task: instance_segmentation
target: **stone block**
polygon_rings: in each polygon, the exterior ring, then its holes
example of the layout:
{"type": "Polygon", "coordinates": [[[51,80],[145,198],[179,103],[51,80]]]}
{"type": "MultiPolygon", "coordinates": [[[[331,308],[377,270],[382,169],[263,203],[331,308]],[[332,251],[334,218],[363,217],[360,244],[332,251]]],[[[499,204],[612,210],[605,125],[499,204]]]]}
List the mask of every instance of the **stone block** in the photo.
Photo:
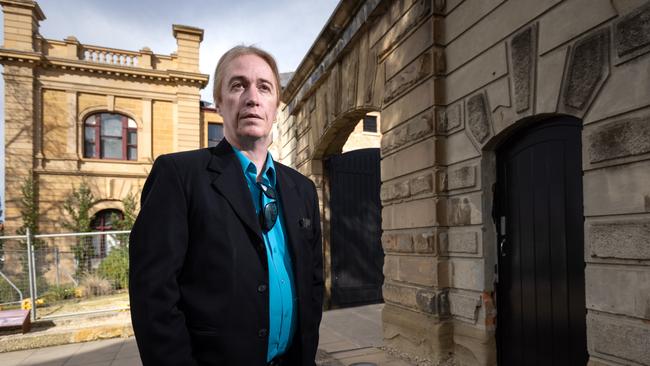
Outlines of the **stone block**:
{"type": "Polygon", "coordinates": [[[421,193],[428,193],[433,191],[433,174],[428,173],[424,175],[419,175],[413,178],[411,178],[409,182],[411,195],[415,195],[421,193]]]}
{"type": "Polygon", "coordinates": [[[625,259],[650,260],[650,220],[646,219],[639,220],[624,220],[595,222],[587,224],[587,240],[590,250],[591,257],[625,259]]]}
{"type": "Polygon", "coordinates": [[[542,55],[606,21],[616,16],[616,12],[609,0],[576,0],[563,3],[555,7],[541,17],[539,24],[540,33],[539,38],[539,53],[542,55]],[[576,16],[576,14],[583,14],[588,9],[589,16],[576,16]]]}
{"type": "Polygon", "coordinates": [[[433,104],[434,98],[434,80],[436,79],[431,78],[410,91],[385,108],[382,112],[381,134],[384,134],[428,108],[433,104]]]}
{"type": "Polygon", "coordinates": [[[602,86],[609,73],[609,29],[601,29],[577,41],[572,49],[562,90],[560,110],[581,116],[589,106],[596,93],[602,86]]]}
{"type": "Polygon", "coordinates": [[[627,319],[622,317],[608,316],[601,314],[588,313],[587,320],[588,341],[590,354],[599,354],[616,357],[619,363],[628,364],[632,363],[644,365],[650,364],[650,332],[650,324],[640,321],[627,319]]]}
{"type": "Polygon", "coordinates": [[[650,319],[650,268],[626,267],[614,265],[589,264],[585,270],[586,296],[586,304],[588,309],[646,319],[650,319]]]}
{"type": "Polygon", "coordinates": [[[584,206],[585,216],[609,215],[650,212],[650,185],[646,184],[650,181],[650,161],[642,161],[625,165],[614,166],[585,172],[583,177],[584,197],[584,206]]]}
{"type": "Polygon", "coordinates": [[[452,190],[464,188],[475,187],[477,182],[476,179],[476,166],[462,166],[464,167],[450,168],[446,176],[446,190],[452,190]]]}
{"type": "Polygon", "coordinates": [[[471,140],[467,133],[455,133],[445,138],[443,147],[444,155],[438,160],[444,165],[450,165],[480,156],[480,154],[477,148],[471,140]]]}
{"type": "Polygon", "coordinates": [[[537,63],[537,79],[536,86],[537,90],[536,95],[536,113],[556,113],[558,100],[561,88],[561,84],[568,52],[568,47],[563,47],[539,57],[537,63]]]}
{"type": "Polygon", "coordinates": [[[418,292],[419,292],[417,287],[408,286],[401,284],[389,283],[385,282],[382,287],[382,294],[385,301],[395,303],[415,309],[419,307],[417,296],[418,292]]]}
{"type": "Polygon", "coordinates": [[[441,108],[436,111],[436,132],[442,134],[448,134],[457,130],[463,126],[463,105],[461,100],[445,108],[441,108]]]}
{"type": "Polygon", "coordinates": [[[436,225],[436,204],[433,198],[423,199],[389,205],[383,207],[382,212],[382,225],[384,230],[430,227],[436,225]]]}
{"type": "Polygon", "coordinates": [[[382,153],[386,155],[397,149],[398,149],[407,144],[415,141],[429,134],[433,131],[433,109],[430,108],[407,121],[395,129],[383,135],[381,144],[382,146],[382,153]]]}
{"type": "Polygon", "coordinates": [[[448,231],[439,233],[439,239],[441,250],[445,255],[454,254],[479,254],[478,237],[479,233],[472,231],[457,231],[452,228],[448,231]]]}
{"type": "Polygon", "coordinates": [[[433,254],[437,254],[438,252],[436,245],[436,235],[431,232],[425,232],[421,233],[413,234],[413,244],[415,253],[433,254]]]}
{"type": "MultiPolygon", "coordinates": [[[[526,25],[562,0],[520,0],[518,1],[508,1],[499,6],[466,31],[460,35],[446,46],[447,68],[450,72],[465,64],[473,58],[507,38],[514,30],[519,29],[526,25]]],[[[540,27],[540,32],[544,31],[540,27]]]]}
{"type": "MultiPolygon", "coordinates": [[[[485,16],[492,11],[498,6],[502,4],[505,0],[471,0],[467,1],[463,1],[445,18],[445,31],[443,37],[443,44],[448,44],[464,32],[468,30],[485,16]]],[[[448,9],[451,4],[447,4],[448,9]]],[[[451,1],[445,1],[448,3],[451,1]]]]}
{"type": "Polygon", "coordinates": [[[390,252],[404,252],[413,253],[413,242],[411,234],[405,233],[388,233],[384,232],[382,236],[382,244],[385,251],[390,252]]]}
{"type": "Polygon", "coordinates": [[[487,99],[484,93],[478,93],[467,99],[466,104],[467,125],[469,130],[470,135],[474,138],[476,142],[480,145],[486,142],[488,138],[492,135],[492,130],[490,118],[491,114],[487,99]]]}
{"type": "Polygon", "coordinates": [[[625,61],[647,52],[650,51],[650,3],[646,3],[630,13],[618,19],[614,25],[614,45],[616,52],[616,64],[625,61]]]}
{"type": "Polygon", "coordinates": [[[650,114],[645,116],[634,118],[628,118],[600,125],[594,128],[592,132],[587,136],[590,161],[593,163],[611,159],[643,154],[650,152],[650,114]]]}
{"type": "Polygon", "coordinates": [[[530,107],[534,78],[535,63],[537,59],[536,54],[536,40],[537,34],[535,25],[531,25],[514,36],[511,41],[511,63],[513,70],[512,75],[515,99],[515,108],[517,113],[521,113],[527,111],[530,107]]]}
{"type": "Polygon", "coordinates": [[[384,336],[384,342],[387,348],[399,350],[400,353],[408,355],[412,357],[419,357],[430,360],[436,364],[442,359],[447,357],[452,350],[453,346],[452,336],[453,332],[452,324],[450,322],[442,321],[437,317],[433,315],[414,311],[410,311],[387,303],[382,310],[382,317],[384,336]]]}
{"type": "MultiPolygon", "coordinates": [[[[634,61],[621,64],[612,69],[606,82],[598,93],[598,97],[594,101],[584,119],[583,124],[585,125],[602,120],[608,117],[618,116],[624,113],[639,109],[647,106],[650,99],[650,86],[647,80],[650,80],[650,69],[647,65],[647,61],[642,63],[643,58],[635,58],[639,62],[634,61]]],[[[633,111],[632,114],[638,114],[633,111]]]]}
{"type": "Polygon", "coordinates": [[[414,61],[391,78],[386,81],[384,88],[384,95],[383,102],[385,106],[409,88],[428,76],[432,75],[433,67],[433,63],[432,52],[430,51],[421,55],[414,61]]]}
{"type": "Polygon", "coordinates": [[[386,281],[391,280],[398,280],[399,262],[399,257],[391,254],[387,254],[384,258],[383,273],[386,281]]]}
{"type": "Polygon", "coordinates": [[[469,296],[454,292],[450,292],[448,295],[449,297],[449,301],[450,311],[451,315],[469,320],[473,322],[477,321],[478,314],[478,310],[482,303],[480,295],[469,296]]]}
{"type": "Polygon", "coordinates": [[[478,259],[467,259],[453,258],[449,260],[450,270],[450,279],[451,287],[459,289],[462,289],[478,291],[483,291],[484,289],[485,278],[484,273],[485,271],[483,261],[478,259]]]}
{"type": "Polygon", "coordinates": [[[341,87],[341,104],[342,102],[341,111],[344,112],[350,110],[356,107],[357,93],[357,87],[359,75],[359,47],[355,47],[345,55],[341,64],[341,73],[346,76],[340,79],[341,87]]]}
{"type": "Polygon", "coordinates": [[[505,43],[500,43],[481,54],[456,70],[450,71],[445,82],[445,89],[444,104],[450,104],[466,96],[474,91],[499,79],[508,74],[507,57],[506,47],[505,43]]]}
{"type": "Polygon", "coordinates": [[[439,262],[437,258],[433,257],[415,256],[410,256],[404,255],[399,257],[398,274],[397,280],[423,286],[439,286],[439,279],[438,266],[439,262]]]}
{"type": "Polygon", "coordinates": [[[394,184],[393,190],[394,194],[393,198],[405,198],[410,196],[410,188],[408,180],[406,181],[405,181],[394,184]]]}
{"type": "Polygon", "coordinates": [[[435,152],[436,140],[432,139],[427,139],[397,152],[381,160],[381,178],[383,182],[397,177],[428,168],[434,165],[436,156],[435,152]]]}
{"type": "Polygon", "coordinates": [[[458,226],[478,224],[482,223],[482,208],[481,193],[472,193],[472,194],[461,196],[451,197],[446,200],[445,205],[440,208],[446,211],[446,226],[458,226]]]}
{"type": "Polygon", "coordinates": [[[439,308],[438,304],[439,300],[438,294],[434,291],[421,289],[417,291],[416,296],[416,303],[418,310],[426,313],[435,315],[439,315],[439,308]]]}
{"type": "Polygon", "coordinates": [[[419,26],[415,32],[409,34],[409,31],[413,29],[427,16],[430,11],[431,0],[424,1],[420,0],[399,22],[392,26],[378,45],[378,56],[382,58],[386,57],[386,79],[389,79],[410,62],[424,50],[431,46],[433,42],[433,20],[429,19],[419,26]],[[388,52],[403,39],[407,39],[394,50],[389,55],[388,52]]]}
{"type": "Polygon", "coordinates": [[[457,320],[454,323],[454,337],[455,349],[454,351],[456,360],[462,365],[497,365],[496,354],[497,347],[495,333],[493,329],[480,328],[457,320]]]}

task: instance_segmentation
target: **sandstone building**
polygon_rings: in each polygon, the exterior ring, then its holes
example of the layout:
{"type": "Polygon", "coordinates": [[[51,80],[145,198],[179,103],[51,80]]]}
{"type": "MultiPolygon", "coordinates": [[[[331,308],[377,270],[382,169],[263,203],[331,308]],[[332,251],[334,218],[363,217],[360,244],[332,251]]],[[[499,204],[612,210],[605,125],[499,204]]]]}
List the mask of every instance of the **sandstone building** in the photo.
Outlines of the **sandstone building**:
{"type": "Polygon", "coordinates": [[[38,202],[41,215],[40,229],[42,233],[60,231],[61,203],[67,194],[83,180],[89,184],[97,201],[91,210],[93,215],[105,210],[122,210],[121,201],[129,192],[138,193],[155,157],[164,153],[207,146],[207,121],[215,121],[210,112],[200,110],[199,90],[207,84],[208,76],[198,72],[199,45],[203,37],[203,30],[174,24],[173,33],[179,49],[172,55],[157,55],[146,47],[136,52],[82,44],[73,36],[60,41],[43,38],[39,33],[39,23],[46,18],[35,1],[1,1],[4,14],[4,44],[0,52],[0,60],[4,66],[5,94],[6,203],[6,225],[9,233],[20,224],[19,202],[20,188],[28,174],[32,174],[38,187],[38,202]]]}
{"type": "Polygon", "coordinates": [[[321,197],[325,247],[329,248],[330,201],[327,193],[331,183],[324,161],[338,152],[359,117],[371,111],[381,114],[381,194],[384,261],[384,338],[388,347],[434,364],[491,365],[556,364],[649,365],[650,313],[650,66],[650,2],[643,0],[367,0],[341,2],[284,90],[285,106],[279,127],[281,159],[316,181],[321,197]]]}

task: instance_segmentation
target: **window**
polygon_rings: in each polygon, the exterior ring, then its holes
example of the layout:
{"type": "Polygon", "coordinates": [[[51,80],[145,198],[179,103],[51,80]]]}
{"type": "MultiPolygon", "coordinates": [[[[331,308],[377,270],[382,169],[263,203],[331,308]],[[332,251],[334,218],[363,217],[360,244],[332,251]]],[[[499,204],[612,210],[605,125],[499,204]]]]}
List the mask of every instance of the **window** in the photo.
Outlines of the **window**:
{"type": "MultiPolygon", "coordinates": [[[[91,222],[91,227],[93,231],[108,231],[113,230],[113,221],[116,217],[121,219],[123,215],[121,211],[114,209],[105,209],[107,210],[102,210],[96,213],[91,222]]],[[[110,249],[118,244],[117,238],[113,235],[99,235],[92,237],[92,243],[94,250],[94,257],[100,259],[105,257],[110,251],[110,249]]]]}
{"type": "Polygon", "coordinates": [[[105,113],[97,113],[86,118],[84,125],[84,157],[89,158],[122,160],[137,160],[137,126],[135,121],[121,114],[105,113]]]}
{"type": "Polygon", "coordinates": [[[363,120],[363,132],[366,132],[377,133],[377,117],[375,116],[365,116],[363,120]]]}
{"type": "Polygon", "coordinates": [[[224,137],[223,132],[223,126],[222,124],[212,123],[208,123],[208,147],[216,146],[223,138],[224,137]]]}

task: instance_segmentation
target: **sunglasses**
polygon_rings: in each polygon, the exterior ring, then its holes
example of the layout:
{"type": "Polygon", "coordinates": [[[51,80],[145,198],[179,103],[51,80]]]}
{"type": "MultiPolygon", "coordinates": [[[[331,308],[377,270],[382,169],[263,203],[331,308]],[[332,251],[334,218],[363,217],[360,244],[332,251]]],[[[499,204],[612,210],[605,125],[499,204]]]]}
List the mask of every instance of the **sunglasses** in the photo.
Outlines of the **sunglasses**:
{"type": "Polygon", "coordinates": [[[278,215],[277,195],[275,190],[271,187],[262,183],[257,182],[257,184],[263,194],[271,201],[263,205],[263,197],[260,193],[260,206],[259,219],[262,230],[266,233],[272,229],[276,222],[278,215]]]}

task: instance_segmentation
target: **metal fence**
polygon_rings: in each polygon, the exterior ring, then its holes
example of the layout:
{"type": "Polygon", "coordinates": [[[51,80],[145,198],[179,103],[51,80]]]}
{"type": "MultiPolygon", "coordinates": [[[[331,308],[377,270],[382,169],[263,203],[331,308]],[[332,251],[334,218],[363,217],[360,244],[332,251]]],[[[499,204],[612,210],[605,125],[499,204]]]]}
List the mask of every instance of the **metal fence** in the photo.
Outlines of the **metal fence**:
{"type": "Polygon", "coordinates": [[[129,231],[105,231],[101,232],[53,234],[21,235],[0,237],[0,307],[31,307],[32,320],[116,310],[128,308],[128,301],[121,300],[128,287],[128,239],[129,231]]]}

